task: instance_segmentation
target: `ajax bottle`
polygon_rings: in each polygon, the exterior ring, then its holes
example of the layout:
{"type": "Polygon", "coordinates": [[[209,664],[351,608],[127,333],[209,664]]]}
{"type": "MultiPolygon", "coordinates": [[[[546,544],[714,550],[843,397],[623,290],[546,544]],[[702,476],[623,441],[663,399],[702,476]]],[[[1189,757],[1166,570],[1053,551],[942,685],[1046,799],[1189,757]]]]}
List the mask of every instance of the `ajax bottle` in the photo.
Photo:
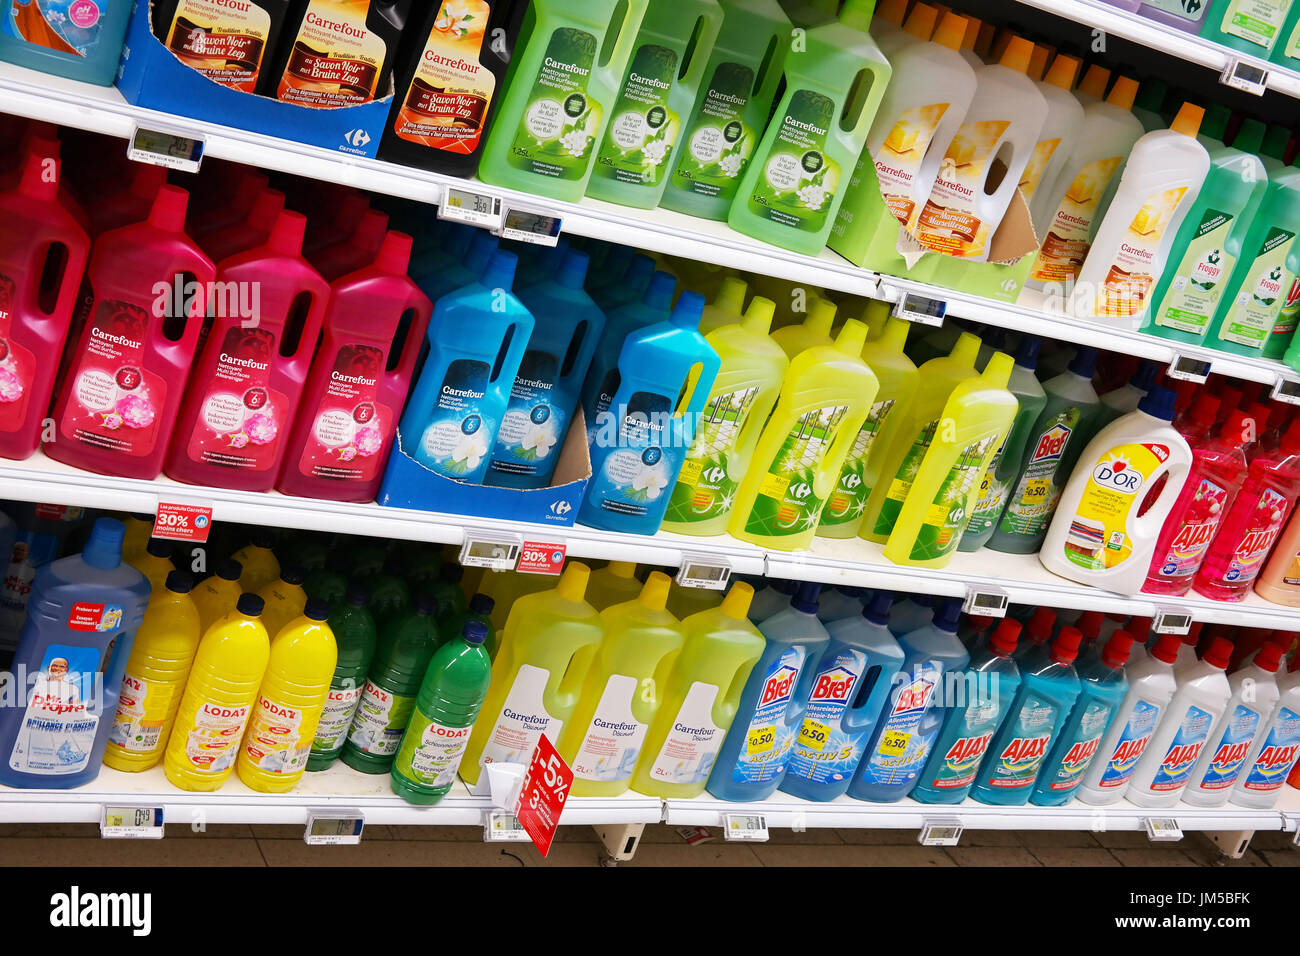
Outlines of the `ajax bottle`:
{"type": "Polygon", "coordinates": [[[1297,783],[1293,770],[1300,755],[1300,665],[1294,656],[1290,670],[1277,678],[1280,697],[1263,731],[1257,735],[1245,762],[1243,771],[1230,797],[1231,804],[1259,809],[1271,809],[1279,798],[1283,782],[1288,781],[1295,787],[1297,783]]]}
{"type": "Polygon", "coordinates": [[[302,615],[308,596],[303,587],[305,573],[300,566],[285,564],[282,568],[279,578],[263,587],[257,594],[265,601],[261,619],[272,640],[277,637],[281,629],[302,615]]]}
{"type": "Polygon", "coordinates": [[[335,638],[337,661],[318,723],[306,767],[308,772],[323,770],[332,765],[340,756],[360,702],[378,640],[375,622],[368,607],[369,596],[363,587],[354,586],[348,591],[346,601],[333,607],[328,618],[329,627],[335,638]]]}
{"type": "Polygon", "coordinates": [[[128,22],[133,8],[132,4],[118,0],[90,4],[42,5],[32,0],[4,0],[0,5],[0,59],[31,69],[101,86],[111,85],[117,72],[128,22]]]}
{"type": "Polygon", "coordinates": [[[199,630],[201,637],[217,621],[234,611],[239,597],[244,592],[239,583],[242,569],[238,562],[232,559],[224,559],[217,564],[214,573],[194,587],[190,594],[199,616],[199,630]]]}

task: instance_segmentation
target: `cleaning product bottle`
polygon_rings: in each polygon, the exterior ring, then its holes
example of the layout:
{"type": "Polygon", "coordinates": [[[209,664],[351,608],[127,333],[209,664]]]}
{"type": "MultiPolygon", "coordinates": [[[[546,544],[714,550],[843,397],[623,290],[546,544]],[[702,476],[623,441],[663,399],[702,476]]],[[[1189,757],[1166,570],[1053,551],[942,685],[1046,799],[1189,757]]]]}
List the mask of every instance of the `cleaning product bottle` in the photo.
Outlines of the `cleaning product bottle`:
{"type": "Polygon", "coordinates": [[[215,268],[183,231],[188,193],[167,185],[159,190],[148,220],[104,234],[93,248],[86,275],[90,298],[82,303],[84,326],[65,363],[64,383],[55,401],[53,417],[58,424],[57,440],[45,443],[46,454],[55,460],[98,473],[151,480],[160,473],[208,305],[207,290],[215,278],[215,268]]]}
{"type": "Polygon", "coordinates": [[[610,561],[605,567],[592,572],[586,590],[586,601],[598,611],[602,611],[614,605],[635,600],[640,594],[643,586],[636,576],[637,565],[633,562],[621,561],[610,561]]]}
{"type": "Polygon", "coordinates": [[[1143,585],[1161,529],[1181,491],[1193,458],[1189,446],[1171,425],[1174,393],[1155,386],[1141,402],[1138,410],[1111,423],[1090,442],[1064,488],[1039,557],[1046,569],[1067,578],[1127,594],[1137,593],[1143,585]]]}
{"type": "Polygon", "coordinates": [[[306,771],[327,770],[340,756],[360,702],[378,641],[376,623],[368,608],[369,595],[363,587],[354,586],[348,590],[346,601],[333,607],[329,612],[328,625],[335,638],[337,661],[307,760],[306,771]]]}
{"type": "Polygon", "coordinates": [[[118,68],[127,26],[134,5],[126,0],[102,0],[95,2],[51,5],[42,5],[35,0],[3,0],[0,4],[0,59],[31,69],[101,86],[111,86],[118,68]]]}
{"type": "Polygon", "coordinates": [[[1271,809],[1280,797],[1283,781],[1296,785],[1294,770],[1300,752],[1300,658],[1293,657],[1289,671],[1277,679],[1280,697],[1261,734],[1257,735],[1236,786],[1230,796],[1231,804],[1259,809],[1271,809]]]}
{"type": "Polygon", "coordinates": [[[864,614],[864,599],[870,601],[873,597],[872,592],[862,588],[841,585],[824,590],[819,597],[818,618],[825,624],[848,617],[856,618],[864,614]]]}
{"type": "MultiPolygon", "coordinates": [[[[154,513],[146,513],[132,514],[122,519],[125,530],[122,552],[122,560],[130,564],[138,557],[146,551],[148,543],[152,536],[154,528],[154,513]]],[[[0,545],[7,543],[0,540],[0,545]]]]}
{"type": "Polygon", "coordinates": [[[1074,92],[1076,97],[1085,108],[1096,103],[1104,100],[1107,88],[1110,84],[1110,71],[1095,62],[1088,67],[1074,92]]]}
{"type": "Polygon", "coordinates": [[[880,717],[884,703],[892,688],[894,679],[906,657],[887,627],[892,594],[880,591],[869,606],[856,615],[835,621],[826,626],[830,641],[816,662],[815,676],[801,707],[803,716],[790,744],[789,768],[779,787],[783,792],[809,800],[828,801],[846,793],[863,751],[863,747],[880,717]]]}
{"type": "Polygon", "coordinates": [[[201,582],[189,593],[199,615],[199,630],[201,637],[217,621],[235,610],[238,598],[244,591],[239,582],[242,571],[241,565],[233,559],[223,559],[216,565],[214,573],[201,582]]]}
{"type": "Polygon", "coordinates": [[[681,132],[671,175],[659,201],[662,207],[707,219],[724,220],[748,163],[768,121],[790,42],[791,24],[776,0],[718,0],[724,18],[703,75],[689,119],[681,132]]]}
{"type": "Polygon", "coordinates": [[[1157,381],[1163,370],[1162,365],[1154,360],[1144,359],[1139,362],[1137,370],[1124,384],[1104,393],[1100,397],[1100,402],[1091,419],[1088,435],[1089,439],[1103,427],[1123,415],[1135,411],[1143,398],[1157,381]]]}
{"type": "Polygon", "coordinates": [[[301,566],[286,564],[282,567],[278,580],[268,583],[258,593],[265,605],[260,619],[273,641],[284,627],[301,616],[308,597],[302,585],[306,576],[301,566]]]}
{"type": "Polygon", "coordinates": [[[1169,129],[1146,133],[1132,146],[1117,189],[1090,247],[1068,305],[1074,316],[1130,329],[1141,327],[1151,307],[1153,289],[1164,269],[1180,225],[1197,196],[1210,167],[1209,154],[1196,137],[1205,110],[1185,102],[1169,129]]]}
{"type": "MultiPolygon", "coordinates": [[[[1038,188],[1053,188],[1062,172],[1074,155],[1085,120],[1084,108],[1071,93],[1083,64],[1076,58],[1063,53],[1053,57],[1050,67],[1041,79],[1031,69],[1030,76],[1047,103],[1048,111],[1037,142],[1021,176],[1018,186],[1025,201],[1030,204],[1031,212],[1038,188]]],[[[1035,59],[1050,52],[1044,47],[1036,45],[1034,49],[1035,59]]]]}
{"type": "Polygon", "coordinates": [[[402,32],[406,26],[412,0],[299,0],[285,24],[284,37],[266,92],[284,103],[315,109],[334,109],[361,105],[384,99],[391,85],[392,69],[402,32]]]}
{"type": "Polygon", "coordinates": [[[752,801],[764,799],[774,793],[786,774],[795,732],[801,723],[803,706],[812,688],[820,660],[830,637],[816,615],[820,584],[800,583],[788,608],[761,622],[759,628],[767,644],[751,672],[740,699],[736,718],[724,741],[708,780],[708,793],[724,801],[752,801]]]}
{"type": "Polygon", "coordinates": [[[814,294],[808,304],[806,316],[801,323],[783,326],[772,332],[771,337],[783,350],[788,358],[792,359],[804,350],[817,346],[826,346],[834,343],[831,331],[838,307],[836,303],[819,295],[814,294]]]}
{"type": "MultiPolygon", "coordinates": [[[[1147,0],[1147,2],[1139,2],[1134,12],[1147,19],[1193,34],[1200,33],[1213,0],[1207,0],[1203,3],[1196,2],[1186,3],[1181,0],[1147,0]]],[[[1121,0],[1107,0],[1128,10],[1130,4],[1121,0]]]]}
{"type": "Polygon", "coordinates": [[[718,292],[713,300],[706,304],[702,312],[700,332],[707,336],[718,328],[726,325],[739,324],[743,319],[745,299],[749,293],[748,283],[743,279],[730,274],[722,282],[718,292]]]}
{"type": "MultiPolygon", "coordinates": [[[[284,210],[286,198],[282,191],[267,188],[259,194],[247,218],[215,231],[205,233],[201,242],[201,247],[211,260],[216,263],[265,244],[269,238],[276,221],[284,210]]],[[[134,214],[119,225],[140,221],[142,217],[134,214]]],[[[150,192],[150,200],[161,185],[160,183],[150,192]]]]}
{"type": "Polygon", "coordinates": [[[161,591],[167,578],[175,568],[172,558],[176,546],[172,540],[159,538],[151,538],[142,554],[127,563],[142,573],[149,582],[153,591],[161,591]]]}
{"type": "Polygon", "coordinates": [[[200,641],[163,759],[164,771],[168,781],[182,790],[204,792],[217,790],[229,777],[270,656],[270,640],[259,618],[263,602],[254,594],[241,594],[235,610],[208,629],[200,641]]]}
{"type": "Polygon", "coordinates": [[[1221,0],[1211,16],[1207,15],[1199,32],[1199,36],[1222,46],[1262,59],[1267,60],[1278,42],[1283,38],[1283,27],[1291,8],[1292,0],[1229,0],[1225,3],[1221,0]]]}
{"type": "Polygon", "coordinates": [[[1142,125],[1144,131],[1149,132],[1167,127],[1167,122],[1160,113],[1169,91],[1168,86],[1164,81],[1151,77],[1143,82],[1136,98],[1132,111],[1142,125]]]}
{"type": "Polygon", "coordinates": [[[620,298],[607,296],[595,299],[605,313],[606,321],[582,388],[581,402],[588,431],[592,430],[598,414],[611,400],[620,383],[619,360],[628,337],[650,326],[670,319],[677,282],[670,273],[654,270],[654,262],[648,256],[633,262],[633,267],[649,269],[645,284],[635,298],[620,302],[620,298]]]}
{"type": "Polygon", "coordinates": [[[702,794],[722,743],[736,715],[751,671],[765,649],[763,634],[746,618],[754,590],[744,582],[735,582],[719,607],[688,616],[679,625],[685,640],[665,683],[656,715],[650,722],[630,785],[632,789],[651,796],[689,798],[702,794]]]}
{"type": "Polygon", "coordinates": [[[924,804],[953,804],[963,802],[975,781],[979,767],[1021,684],[1019,670],[1012,658],[1021,627],[1014,619],[1004,618],[985,642],[972,649],[969,667],[959,678],[964,678],[966,686],[962,699],[946,702],[941,727],[917,783],[910,793],[913,798],[924,804]]]}
{"type": "Polygon", "coordinates": [[[583,288],[589,260],[585,252],[569,251],[555,277],[521,291],[519,298],[525,309],[544,320],[535,325],[519,367],[495,443],[486,478],[488,485],[518,488],[540,488],[549,485],[595,350],[605,325],[605,316],[583,288]]]}
{"type": "Polygon", "coordinates": [[[279,51],[281,32],[291,9],[291,0],[251,0],[235,4],[214,3],[209,0],[156,0],[153,4],[151,25],[155,36],[184,65],[222,87],[247,93],[266,93],[270,83],[271,63],[279,51]]]}
{"type": "Polygon", "coordinates": [[[256,593],[267,584],[277,579],[280,574],[280,563],[271,549],[274,541],[269,529],[256,527],[249,536],[249,544],[236,551],[231,557],[241,565],[239,584],[243,592],[256,593]]]}
{"type": "Polygon", "coordinates": [[[162,757],[201,636],[198,611],[189,595],[193,580],[187,572],[172,571],[163,589],[153,592],[126,664],[115,717],[104,755],[104,765],[118,770],[136,772],[152,768],[162,757]]]}
{"type": "Polygon", "coordinates": [[[511,291],[517,259],[511,252],[496,252],[482,279],[436,301],[428,332],[429,350],[399,426],[404,435],[402,451],[442,477],[474,484],[480,483],[489,463],[489,457],[534,324],[534,317],[511,291]]]}
{"type": "Polygon", "coordinates": [[[488,134],[478,172],[485,182],[574,203],[585,193],[598,145],[614,115],[617,87],[630,59],[648,0],[599,0],[595,3],[578,3],[571,0],[539,0],[528,5],[506,77],[499,113],[488,134]]]}
{"type": "Polygon", "coordinates": [[[1300,6],[1292,3],[1291,11],[1282,27],[1270,58],[1271,61],[1293,71],[1300,70],[1300,6]]]}
{"type": "Polygon", "coordinates": [[[666,608],[680,620],[695,613],[716,608],[721,602],[724,596],[723,591],[709,588],[692,586],[682,586],[674,581],[670,589],[666,608]]]}
{"type": "Polygon", "coordinates": [[[765,585],[755,591],[748,612],[748,619],[756,624],[788,608],[798,583],[787,579],[759,578],[765,585]]]}
{"type": "Polygon", "coordinates": [[[1300,523],[1292,512],[1270,556],[1254,583],[1254,591],[1270,602],[1290,607],[1300,607],[1300,523]]]}
{"type": "Polygon", "coordinates": [[[442,297],[481,280],[483,274],[499,246],[499,237],[465,224],[454,224],[459,228],[469,232],[454,232],[447,242],[447,259],[434,265],[411,266],[410,274],[423,293],[436,305],[442,297]]]}
{"type": "Polygon", "coordinates": [[[774,308],[771,300],[755,295],[741,323],[720,326],[705,337],[720,359],[720,368],[670,498],[663,525],[666,530],[690,535],[713,535],[725,532],[739,485],[749,469],[761,433],[777,401],[789,363],[785,352],[768,334],[774,308]]]}

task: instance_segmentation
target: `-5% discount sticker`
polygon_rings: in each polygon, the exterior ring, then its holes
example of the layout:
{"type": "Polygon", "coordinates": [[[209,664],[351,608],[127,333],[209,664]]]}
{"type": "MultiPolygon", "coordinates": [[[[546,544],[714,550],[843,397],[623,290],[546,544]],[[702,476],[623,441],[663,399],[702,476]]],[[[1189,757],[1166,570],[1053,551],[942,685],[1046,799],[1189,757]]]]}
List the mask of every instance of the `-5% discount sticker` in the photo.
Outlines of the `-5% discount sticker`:
{"type": "Polygon", "coordinates": [[[546,735],[542,734],[534,751],[527,771],[521,785],[518,804],[515,808],[515,816],[543,856],[548,855],[574,776],[573,771],[558,753],[546,735]]]}

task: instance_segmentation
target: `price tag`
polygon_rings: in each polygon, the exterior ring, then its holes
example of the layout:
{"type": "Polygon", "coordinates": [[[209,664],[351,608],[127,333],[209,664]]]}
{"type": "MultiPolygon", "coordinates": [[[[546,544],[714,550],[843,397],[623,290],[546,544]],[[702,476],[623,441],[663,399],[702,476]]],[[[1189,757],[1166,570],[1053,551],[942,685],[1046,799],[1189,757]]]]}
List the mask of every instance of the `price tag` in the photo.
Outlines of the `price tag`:
{"type": "Polygon", "coordinates": [[[892,315],[905,320],[931,326],[942,326],[946,312],[946,302],[911,293],[903,293],[894,306],[892,315]]]}
{"type": "Polygon", "coordinates": [[[1291,404],[1300,404],[1300,381],[1280,377],[1275,383],[1271,395],[1272,400],[1280,401],[1291,404]]]}
{"type": "Polygon", "coordinates": [[[1266,90],[1269,73],[1268,70],[1247,62],[1232,57],[1220,77],[1220,82],[1230,87],[1258,96],[1262,96],[1266,90]]]}
{"type": "Polygon", "coordinates": [[[549,543],[525,541],[522,545],[516,570],[520,572],[557,575],[562,571],[566,553],[566,545],[562,543],[549,543]]]}
{"type": "Polygon", "coordinates": [[[718,590],[725,590],[730,580],[732,570],[729,562],[724,558],[704,556],[684,555],[676,579],[679,586],[718,590]]]}
{"type": "Polygon", "coordinates": [[[765,816],[760,814],[724,813],[724,822],[723,833],[725,841],[766,842],[770,839],[765,816]]]}
{"type": "Polygon", "coordinates": [[[1174,818],[1144,818],[1144,824],[1150,841],[1171,842],[1178,841],[1183,838],[1183,833],[1174,818]]]}
{"type": "Polygon", "coordinates": [[[131,160],[189,172],[199,171],[204,151],[204,139],[145,128],[137,126],[128,145],[128,156],[131,160]]]}
{"type": "Polygon", "coordinates": [[[164,835],[163,807],[117,806],[104,806],[101,822],[101,837],[107,839],[161,839],[164,835]]]}
{"type": "Polygon", "coordinates": [[[1211,370],[1211,362],[1208,360],[1175,354],[1167,370],[1167,376],[1174,379],[1189,381],[1200,384],[1206,381],[1211,370]]]}
{"type": "Polygon", "coordinates": [[[466,567],[482,567],[502,571],[514,570],[521,548],[521,535],[496,534],[467,530],[460,554],[459,563],[466,567]]]}
{"type": "Polygon", "coordinates": [[[528,842],[531,838],[514,814],[504,811],[490,811],[484,829],[484,842],[528,842]]]}
{"type": "Polygon", "coordinates": [[[154,523],[153,536],[165,539],[203,543],[207,541],[212,522],[212,507],[179,503],[159,502],[154,523]]]}
{"type": "Polygon", "coordinates": [[[560,756],[547,736],[541,734],[521,786],[515,814],[544,858],[548,853],[574,778],[572,770],[560,756]]]}
{"type": "Polygon", "coordinates": [[[500,198],[466,189],[448,187],[443,203],[438,207],[438,218],[457,221],[496,231],[501,228],[502,218],[502,202],[500,198]]]}
{"type": "Polygon", "coordinates": [[[958,844],[964,828],[956,819],[945,819],[932,822],[925,821],[918,837],[918,842],[927,846],[954,846],[958,844]]]}
{"type": "Polygon", "coordinates": [[[1193,621],[1191,615],[1187,612],[1182,610],[1157,608],[1152,625],[1152,632],[1159,634],[1168,634],[1183,635],[1189,633],[1193,621]]]}
{"type": "Polygon", "coordinates": [[[560,217],[527,211],[520,209],[508,209],[505,215],[501,231],[501,237],[527,243],[555,247],[561,234],[562,222],[560,217]]]}
{"type": "Polygon", "coordinates": [[[320,811],[310,810],[303,840],[309,845],[354,845],[360,843],[364,825],[363,815],[359,810],[337,811],[320,811]]]}
{"type": "Polygon", "coordinates": [[[968,589],[963,606],[963,612],[985,617],[1005,617],[1010,600],[1004,590],[986,586],[968,589]]]}

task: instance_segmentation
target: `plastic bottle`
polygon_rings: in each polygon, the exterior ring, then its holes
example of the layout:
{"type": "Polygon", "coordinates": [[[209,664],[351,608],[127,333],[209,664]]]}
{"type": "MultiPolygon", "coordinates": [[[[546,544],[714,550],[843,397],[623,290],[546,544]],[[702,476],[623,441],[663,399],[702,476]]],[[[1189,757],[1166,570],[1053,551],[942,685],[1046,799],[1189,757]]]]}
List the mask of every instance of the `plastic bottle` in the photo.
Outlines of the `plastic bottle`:
{"type": "Polygon", "coordinates": [[[271,642],[259,618],[263,601],[253,593],[240,596],[235,610],[207,630],[199,644],[171,734],[164,753],[163,764],[166,778],[181,790],[207,793],[220,788],[230,775],[269,660],[271,642]]]}
{"type": "Polygon", "coordinates": [[[111,86],[117,71],[127,27],[133,6],[128,0],[103,0],[99,3],[65,5],[60,8],[43,7],[33,0],[3,0],[0,4],[0,59],[31,69],[101,86],[111,86]]]}
{"type": "Polygon", "coordinates": [[[389,216],[374,208],[365,212],[355,229],[343,239],[315,252],[309,261],[327,283],[331,283],[347,275],[371,265],[379,253],[388,232],[389,216]]]}
{"type": "Polygon", "coordinates": [[[1085,108],[1089,106],[1104,100],[1107,88],[1110,84],[1110,71],[1099,64],[1094,63],[1088,67],[1074,92],[1076,97],[1085,108]]]}
{"type": "Polygon", "coordinates": [[[1150,78],[1142,83],[1132,110],[1146,132],[1166,128],[1167,124],[1160,112],[1169,91],[1166,83],[1160,79],[1150,78]]]}
{"type": "Polygon", "coordinates": [[[499,246],[499,238],[468,225],[455,224],[456,229],[463,229],[469,232],[453,232],[446,242],[447,259],[434,264],[411,264],[410,274],[423,293],[436,305],[442,297],[479,281],[499,246]]]}
{"type": "Polygon", "coordinates": [[[271,65],[279,50],[282,28],[291,8],[290,0],[254,0],[236,5],[208,3],[203,0],[155,0],[151,6],[153,35],[184,65],[222,87],[247,93],[265,93],[271,79],[271,65]]]}
{"type": "Polygon", "coordinates": [[[1283,28],[1293,0],[1220,0],[1211,15],[1207,14],[1199,32],[1201,37],[1236,51],[1267,60],[1278,42],[1283,38],[1283,28]]]}
{"type": "Polygon", "coordinates": [[[614,605],[634,600],[640,595],[643,585],[635,576],[637,566],[634,562],[618,561],[611,561],[604,567],[592,572],[586,590],[586,601],[598,611],[602,611],[614,605]]]}
{"type": "Polygon", "coordinates": [[[743,319],[745,298],[749,295],[748,283],[738,276],[728,275],[722,282],[714,298],[703,307],[699,332],[707,336],[720,327],[741,323],[743,319]]]}
{"type": "Polygon", "coordinates": [[[146,577],[153,591],[159,591],[163,589],[166,579],[175,568],[172,558],[176,545],[170,540],[151,537],[144,552],[128,563],[146,577]]]}
{"type": "Polygon", "coordinates": [[[406,23],[412,0],[367,0],[359,3],[342,0],[299,0],[285,24],[284,38],[266,90],[282,102],[313,109],[333,109],[367,104],[383,98],[389,88],[400,36],[406,23]],[[322,58],[328,64],[348,63],[355,76],[350,82],[322,82],[319,76],[322,58]]]}
{"type": "Polygon", "coordinates": [[[1145,359],[1140,361],[1137,369],[1127,382],[1100,395],[1100,403],[1090,421],[1089,437],[1111,422],[1125,414],[1135,411],[1143,398],[1162,374],[1162,366],[1154,360],[1145,359]]]}
{"type": "Polygon", "coordinates": [[[620,383],[619,361],[628,336],[671,318],[676,281],[670,273],[654,270],[654,262],[648,257],[639,257],[629,269],[648,269],[645,285],[635,297],[624,300],[606,295],[596,300],[605,312],[606,322],[582,388],[581,403],[589,433],[603,404],[609,402],[620,383]]]}
{"type": "Polygon", "coordinates": [[[378,641],[376,625],[368,607],[369,596],[364,588],[355,585],[348,592],[346,601],[333,607],[329,612],[328,625],[335,638],[337,660],[307,760],[306,771],[326,770],[341,756],[345,742],[361,700],[378,641]]]}
{"type": "Polygon", "coordinates": [[[200,635],[204,635],[212,625],[235,609],[239,596],[244,592],[239,583],[242,569],[239,563],[233,559],[224,559],[216,564],[214,573],[195,586],[189,594],[198,612],[200,635]]]}
{"type": "MultiPolygon", "coordinates": [[[[819,597],[818,618],[825,624],[848,617],[855,618],[864,615],[864,599],[869,603],[873,596],[871,592],[862,588],[842,585],[823,590],[819,597]]],[[[889,612],[886,607],[886,617],[889,612]]]]}
{"type": "Polygon", "coordinates": [[[690,615],[715,608],[720,604],[724,596],[721,590],[690,586],[684,587],[674,582],[670,590],[667,605],[668,610],[680,620],[690,615]]]}
{"type": "Polygon", "coordinates": [[[277,580],[280,574],[280,564],[272,550],[273,538],[268,529],[260,528],[253,530],[249,537],[249,543],[231,555],[241,566],[239,584],[244,592],[256,593],[267,584],[277,580]]]}
{"type": "Polygon", "coordinates": [[[771,578],[760,578],[766,585],[755,591],[748,612],[748,617],[751,622],[757,624],[790,607],[797,583],[791,580],[771,578]]]}
{"type": "Polygon", "coordinates": [[[1279,34],[1270,58],[1272,62],[1294,71],[1300,69],[1300,6],[1293,3],[1289,14],[1279,34]]]}
{"type": "Polygon", "coordinates": [[[273,641],[284,627],[301,617],[308,598],[303,586],[306,575],[301,566],[284,564],[277,580],[266,585],[257,594],[264,600],[264,608],[261,619],[273,641]]]}
{"type": "MultiPolygon", "coordinates": [[[[1063,53],[1055,56],[1041,80],[1031,67],[1030,76],[1047,103],[1048,111],[1036,144],[1018,184],[1022,196],[1031,206],[1038,189],[1054,186],[1066,166],[1074,156],[1085,121],[1084,109],[1072,93],[1082,65],[1079,59],[1063,53]]],[[[1049,52],[1044,46],[1034,46],[1035,61],[1040,55],[1045,59],[1049,52]]]]}
{"type": "Polygon", "coordinates": [[[1264,731],[1257,736],[1244,765],[1244,769],[1230,797],[1232,805],[1266,809],[1272,808],[1280,796],[1284,780],[1296,787],[1294,769],[1300,750],[1300,659],[1293,657],[1290,670],[1277,678],[1280,699],[1268,719],[1264,731]]]}

